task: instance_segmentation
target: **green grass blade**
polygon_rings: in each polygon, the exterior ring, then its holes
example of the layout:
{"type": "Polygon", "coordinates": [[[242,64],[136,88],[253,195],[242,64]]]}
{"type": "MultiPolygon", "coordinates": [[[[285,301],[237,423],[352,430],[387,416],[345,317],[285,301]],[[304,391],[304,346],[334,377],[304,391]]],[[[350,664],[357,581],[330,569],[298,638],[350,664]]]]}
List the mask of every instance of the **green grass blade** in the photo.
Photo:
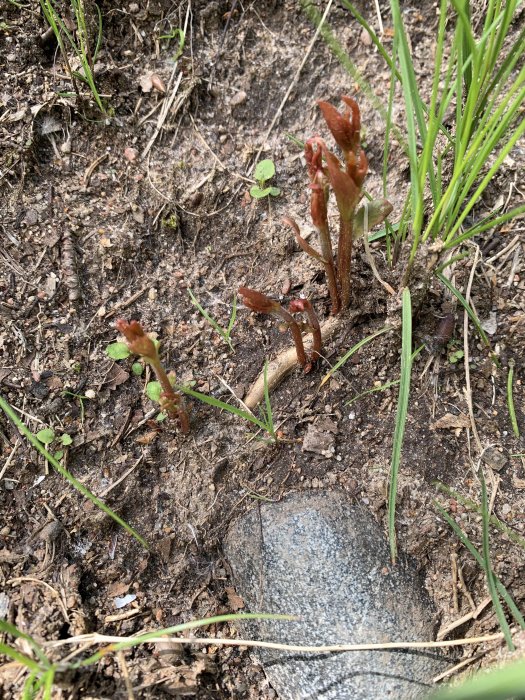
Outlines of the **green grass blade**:
{"type": "Polygon", "coordinates": [[[206,394],[198,392],[181,385],[174,387],[183,393],[211,406],[225,410],[256,425],[264,431],[268,432],[268,427],[265,423],[258,419],[252,414],[206,394]]]}
{"type": "Polygon", "coordinates": [[[279,614],[251,613],[239,613],[235,614],[229,614],[219,615],[205,619],[191,621],[167,628],[157,630],[136,636],[134,639],[112,644],[97,652],[88,658],[78,662],[71,664],[71,668],[76,668],[88,666],[95,664],[104,656],[110,653],[130,648],[146,643],[151,640],[159,637],[171,635],[215,624],[232,621],[255,620],[279,620],[292,621],[298,619],[294,616],[279,614]]]}
{"type": "Polygon", "coordinates": [[[508,221],[519,217],[525,213],[525,203],[499,216],[494,217],[493,214],[489,215],[469,229],[465,231],[459,236],[453,239],[449,244],[445,244],[443,249],[445,250],[454,247],[471,238],[489,229],[495,228],[508,221]]]}
{"type": "Polygon", "coordinates": [[[492,671],[483,671],[456,687],[442,689],[431,695],[428,700],[509,700],[523,698],[523,690],[525,686],[525,660],[519,660],[492,671]]]}
{"type": "Polygon", "coordinates": [[[232,310],[226,333],[229,339],[234,326],[236,320],[237,308],[237,295],[233,295],[232,310]]]}
{"type": "MultiPolygon", "coordinates": [[[[320,33],[327,46],[333,53],[347,72],[355,81],[385,122],[388,123],[388,115],[386,109],[373,90],[370,84],[361,74],[348,54],[334,35],[326,21],[321,26],[320,33]]],[[[318,28],[321,22],[322,17],[318,10],[307,0],[301,0],[301,5],[309,20],[318,28]]],[[[392,122],[390,122],[390,127],[400,145],[406,150],[406,140],[398,127],[392,122]]]]}
{"type": "Polygon", "coordinates": [[[127,523],[98,498],[59,463],[45,448],[21,420],[5,399],[0,396],[0,408],[11,420],[20,432],[57,472],[67,480],[71,485],[110,517],[143,546],[147,549],[148,546],[145,540],[127,523]]]}
{"type": "Polygon", "coordinates": [[[395,66],[394,60],[390,57],[372,27],[367,23],[366,19],[362,16],[354,5],[348,0],[341,0],[341,4],[347,9],[348,9],[357,21],[368,34],[378,52],[383,58],[398,81],[401,82],[402,78],[399,72],[395,66]]]}
{"type": "Polygon", "coordinates": [[[37,673],[41,671],[41,668],[38,662],[12,647],[4,643],[0,643],[0,653],[10,658],[31,670],[37,673]]]}
{"type": "Polygon", "coordinates": [[[400,384],[391,462],[388,499],[388,524],[390,547],[392,561],[395,562],[397,555],[397,549],[395,527],[395,515],[397,488],[397,481],[400,463],[403,440],[407,417],[411,375],[412,359],[412,319],[411,298],[409,288],[404,288],[402,302],[402,339],[400,384]]]}
{"type": "Polygon", "coordinates": [[[345,403],[345,406],[349,406],[365,396],[374,393],[387,390],[393,386],[397,386],[400,382],[400,380],[393,380],[385,383],[380,386],[371,388],[360,393],[355,396],[350,400],[345,403]]]}
{"type": "Polygon", "coordinates": [[[520,436],[520,432],[519,427],[517,421],[514,403],[513,394],[514,361],[512,358],[509,362],[509,366],[507,380],[507,401],[509,414],[514,434],[518,439],[520,436]]]}
{"type": "MultiPolygon", "coordinates": [[[[450,488],[441,482],[437,481],[434,484],[438,489],[471,510],[481,515],[481,506],[477,503],[463,496],[455,490],[450,488]]],[[[494,514],[490,514],[490,524],[506,535],[510,541],[525,549],[525,538],[515,532],[502,521],[494,514]]]]}
{"type": "Polygon", "coordinates": [[[275,441],[275,433],[272,408],[269,395],[269,391],[267,377],[268,366],[268,362],[269,361],[265,360],[264,371],[264,390],[265,412],[267,431],[275,441]]]}
{"type": "Polygon", "coordinates": [[[498,594],[494,573],[492,569],[490,558],[489,529],[489,510],[485,479],[481,468],[479,470],[479,477],[481,482],[482,494],[481,506],[482,514],[482,543],[483,559],[489,592],[492,600],[495,613],[503,633],[508,647],[512,652],[515,648],[512,639],[510,629],[505,616],[498,594]]]}
{"type": "Polygon", "coordinates": [[[464,308],[475,327],[483,342],[491,350],[491,344],[477,317],[463,295],[454,287],[450,281],[439,272],[437,272],[436,276],[458,300],[464,308]]]}
{"type": "MultiPolygon", "coordinates": [[[[471,542],[467,536],[455,521],[435,500],[434,506],[449,525],[463,545],[475,559],[480,567],[484,569],[484,559],[471,542]]],[[[516,622],[522,629],[525,629],[525,620],[512,598],[499,579],[495,576],[495,583],[498,592],[508,607],[516,622]]]]}
{"type": "Polygon", "coordinates": [[[43,679],[40,673],[33,670],[26,680],[24,684],[21,700],[34,700],[38,695],[43,683],[43,679]]]}
{"type": "MultiPolygon", "coordinates": [[[[212,327],[229,346],[231,350],[234,350],[229,334],[235,320],[235,316],[232,311],[233,323],[231,317],[227,331],[220,327],[216,321],[208,313],[202,306],[195,296],[190,288],[188,288],[188,293],[193,304],[212,327]]],[[[236,315],[236,306],[234,306],[234,311],[236,315]]]]}
{"type": "Polygon", "coordinates": [[[13,637],[22,639],[28,643],[42,664],[38,667],[48,668],[50,666],[50,662],[41,646],[34,640],[32,636],[21,631],[14,625],[4,620],[0,619],[0,632],[13,636],[13,637]]]}
{"type": "Polygon", "coordinates": [[[323,378],[320,385],[321,388],[339,368],[345,364],[352,355],[359,350],[366,344],[375,338],[393,329],[389,326],[386,326],[364,338],[357,343],[346,352],[336,363],[323,378]]]}
{"type": "Polygon", "coordinates": [[[43,682],[43,700],[52,700],[52,696],[53,686],[55,674],[55,668],[53,667],[48,670],[44,677],[43,682]]]}

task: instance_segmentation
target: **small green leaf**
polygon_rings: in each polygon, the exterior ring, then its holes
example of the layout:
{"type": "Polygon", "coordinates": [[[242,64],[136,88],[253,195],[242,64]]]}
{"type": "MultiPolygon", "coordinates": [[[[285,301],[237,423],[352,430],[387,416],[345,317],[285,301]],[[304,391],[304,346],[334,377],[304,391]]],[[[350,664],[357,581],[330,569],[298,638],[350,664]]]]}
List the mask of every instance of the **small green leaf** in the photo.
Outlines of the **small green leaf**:
{"type": "Polygon", "coordinates": [[[60,441],[62,445],[67,446],[71,445],[73,441],[72,437],[69,434],[65,433],[64,434],[60,436],[60,441]]]}
{"type": "Polygon", "coordinates": [[[462,350],[457,350],[455,351],[450,353],[448,357],[450,363],[453,364],[457,363],[459,360],[463,359],[464,355],[464,351],[462,350]]]}
{"type": "Polygon", "coordinates": [[[272,188],[270,187],[262,189],[259,186],[255,185],[250,188],[250,194],[253,198],[257,199],[261,199],[267,196],[271,193],[272,188]]]}
{"type": "Polygon", "coordinates": [[[281,191],[280,188],[275,187],[271,187],[270,190],[270,195],[275,196],[276,196],[280,195],[281,191]]]}
{"type": "Polygon", "coordinates": [[[140,376],[143,374],[144,368],[143,364],[139,362],[134,362],[131,367],[132,373],[136,376],[140,376]]]}
{"type": "Polygon", "coordinates": [[[46,428],[39,431],[36,436],[39,441],[45,445],[52,443],[55,438],[55,434],[54,430],[50,428],[46,428]]]}
{"type": "Polygon", "coordinates": [[[146,386],[146,394],[151,401],[159,402],[161,397],[162,389],[160,383],[156,381],[150,381],[146,386]]]}
{"type": "Polygon", "coordinates": [[[111,359],[116,360],[120,360],[125,359],[130,356],[131,353],[126,343],[122,342],[116,342],[111,344],[106,347],[106,353],[111,359]]]}
{"type": "Polygon", "coordinates": [[[272,178],[275,174],[275,166],[272,160],[268,159],[264,159],[258,163],[255,169],[254,176],[256,180],[260,182],[264,182],[272,178]]]}
{"type": "Polygon", "coordinates": [[[60,450],[56,452],[55,452],[53,456],[58,461],[62,459],[64,455],[64,451],[60,450]]]}
{"type": "Polygon", "coordinates": [[[155,420],[160,423],[166,420],[167,416],[167,414],[163,412],[159,412],[155,420]]]}

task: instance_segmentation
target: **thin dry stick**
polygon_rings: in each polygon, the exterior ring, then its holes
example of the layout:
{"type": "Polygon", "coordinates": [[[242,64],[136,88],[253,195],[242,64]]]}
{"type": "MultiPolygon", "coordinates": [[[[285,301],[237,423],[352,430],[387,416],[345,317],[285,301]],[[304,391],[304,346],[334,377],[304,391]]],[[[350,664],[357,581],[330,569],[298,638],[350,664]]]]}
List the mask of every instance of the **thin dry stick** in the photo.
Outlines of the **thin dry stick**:
{"type": "Polygon", "coordinates": [[[128,697],[128,700],[135,700],[135,697],[133,693],[133,689],[131,681],[129,675],[129,673],[124,654],[122,651],[118,651],[116,654],[120,669],[125,682],[126,689],[128,697]]]}
{"type": "MultiPolygon", "coordinates": [[[[489,635],[452,640],[419,642],[401,642],[321,645],[296,645],[268,642],[248,639],[202,638],[174,637],[166,635],[147,639],[148,644],[170,641],[179,644],[217,645],[254,647],[302,653],[320,653],[387,650],[402,649],[425,649],[446,648],[471,645],[503,640],[504,634],[500,632],[489,635]]],[[[121,637],[105,635],[96,633],[89,635],[81,635],[72,638],[50,642],[44,642],[41,646],[53,648],[60,646],[74,644],[90,640],[92,645],[101,644],[136,643],[136,637],[121,637]]],[[[72,653],[68,658],[73,657],[72,653]]]]}
{"type": "Polygon", "coordinates": [[[139,464],[140,464],[144,457],[143,453],[135,463],[124,472],[116,481],[111,484],[103,491],[98,495],[99,499],[103,498],[112,490],[131,474],[139,464]]]}
{"type": "Polygon", "coordinates": [[[452,551],[451,558],[452,580],[453,606],[455,614],[459,614],[458,593],[457,568],[458,570],[457,559],[457,553],[452,551]]]}
{"type": "Polygon", "coordinates": [[[173,80],[177,68],[177,64],[175,64],[167,88],[171,90],[168,97],[164,99],[155,130],[151,138],[142,152],[141,157],[143,159],[147,156],[159,135],[169,112],[172,106],[182,79],[182,72],[179,73],[172,88],[173,80]]]}
{"type": "Polygon", "coordinates": [[[314,35],[307,49],[303,59],[292,80],[281,102],[263,139],[260,147],[255,157],[249,172],[252,173],[256,166],[270,134],[274,127],[278,123],[285,105],[290,95],[298,80],[302,70],[309,56],[325,22],[330,12],[334,0],[329,0],[325,10],[314,35]]]}
{"type": "Polygon", "coordinates": [[[3,478],[13,459],[20,443],[22,440],[18,437],[4,465],[0,471],[0,479],[3,478]]]}
{"type": "MultiPolygon", "coordinates": [[[[469,317],[465,308],[464,313],[464,357],[465,379],[465,394],[472,430],[476,444],[480,453],[483,451],[482,445],[480,440],[475,422],[472,398],[472,393],[470,379],[469,356],[469,342],[468,325],[469,317]]],[[[476,246],[474,259],[465,294],[466,303],[470,303],[470,297],[475,271],[479,257],[479,246],[476,246]]]]}
{"type": "Polygon", "coordinates": [[[485,652],[477,655],[464,660],[446,671],[434,677],[432,680],[435,683],[437,683],[444,679],[457,673],[461,669],[470,664],[482,658],[485,654],[485,652]]]}
{"type": "Polygon", "coordinates": [[[437,638],[439,642],[446,637],[451,631],[464,624],[472,619],[476,619],[479,615],[492,600],[490,596],[482,601],[477,607],[477,608],[464,615],[448,625],[438,632],[437,638]]]}
{"type": "Polygon", "coordinates": [[[379,2],[378,0],[374,0],[378,22],[380,33],[382,36],[384,33],[384,29],[382,20],[381,11],[379,6],[379,2]]]}
{"type": "Polygon", "coordinates": [[[366,256],[374,276],[390,295],[395,296],[395,290],[385,281],[381,277],[377,269],[371,253],[368,237],[368,202],[365,202],[364,207],[364,225],[363,240],[366,256]]]}

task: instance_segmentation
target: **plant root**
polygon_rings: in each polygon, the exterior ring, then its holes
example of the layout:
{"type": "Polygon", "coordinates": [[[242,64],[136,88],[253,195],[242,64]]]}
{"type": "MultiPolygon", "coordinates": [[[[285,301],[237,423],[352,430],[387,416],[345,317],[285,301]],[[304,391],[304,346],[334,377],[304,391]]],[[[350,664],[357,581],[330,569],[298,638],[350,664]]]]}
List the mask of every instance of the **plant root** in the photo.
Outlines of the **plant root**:
{"type": "MultiPolygon", "coordinates": [[[[282,352],[273,360],[268,364],[267,371],[267,381],[268,391],[275,389],[287,375],[291,371],[298,365],[295,345],[282,352]]],[[[321,326],[321,333],[323,344],[330,338],[339,327],[348,322],[352,323],[360,314],[356,311],[329,317],[321,326]]],[[[244,400],[245,405],[250,409],[254,408],[264,399],[264,370],[253,384],[244,400]]],[[[313,342],[312,336],[304,340],[304,344],[307,351],[311,350],[313,342]]]]}

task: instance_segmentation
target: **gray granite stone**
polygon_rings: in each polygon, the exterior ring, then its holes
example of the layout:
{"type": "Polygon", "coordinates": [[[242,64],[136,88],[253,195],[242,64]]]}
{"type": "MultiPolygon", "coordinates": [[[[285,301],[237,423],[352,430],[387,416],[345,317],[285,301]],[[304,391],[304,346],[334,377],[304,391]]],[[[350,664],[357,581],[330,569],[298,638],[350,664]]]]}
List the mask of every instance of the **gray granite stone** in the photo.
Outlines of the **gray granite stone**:
{"type": "MultiPolygon", "coordinates": [[[[286,613],[300,616],[300,622],[265,621],[243,624],[242,633],[258,639],[300,645],[386,642],[391,641],[426,641],[434,639],[435,621],[432,606],[414,570],[404,560],[392,567],[387,541],[375,520],[365,509],[351,504],[344,493],[318,491],[293,495],[279,503],[261,505],[235,522],[227,534],[223,548],[233,570],[236,588],[251,612],[286,613]]],[[[409,700],[426,697],[431,689],[431,679],[450,664],[435,651],[376,651],[327,654],[302,654],[260,650],[256,654],[271,684],[283,700],[409,700]]]]}

